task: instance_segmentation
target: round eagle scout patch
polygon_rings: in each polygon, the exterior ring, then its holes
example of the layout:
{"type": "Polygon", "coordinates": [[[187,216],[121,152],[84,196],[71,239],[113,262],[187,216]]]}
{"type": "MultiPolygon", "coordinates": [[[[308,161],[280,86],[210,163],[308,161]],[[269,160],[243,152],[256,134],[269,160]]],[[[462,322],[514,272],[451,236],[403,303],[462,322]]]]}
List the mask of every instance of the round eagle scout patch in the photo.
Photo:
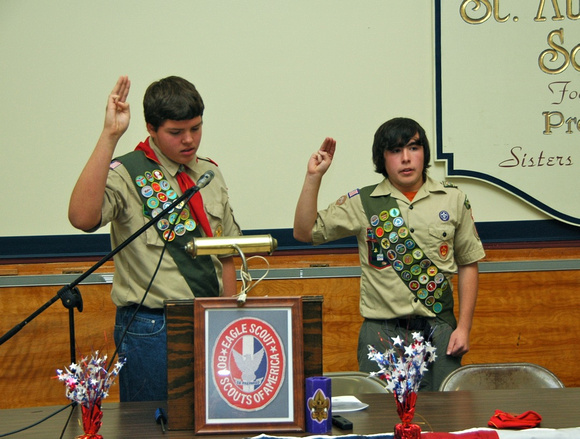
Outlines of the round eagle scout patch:
{"type": "Polygon", "coordinates": [[[245,317],[230,323],[219,335],[212,350],[213,354],[211,373],[215,384],[221,398],[229,405],[239,410],[252,411],[261,410],[273,401],[283,384],[285,375],[286,361],[284,354],[283,343],[273,327],[269,323],[254,317],[245,317]]]}

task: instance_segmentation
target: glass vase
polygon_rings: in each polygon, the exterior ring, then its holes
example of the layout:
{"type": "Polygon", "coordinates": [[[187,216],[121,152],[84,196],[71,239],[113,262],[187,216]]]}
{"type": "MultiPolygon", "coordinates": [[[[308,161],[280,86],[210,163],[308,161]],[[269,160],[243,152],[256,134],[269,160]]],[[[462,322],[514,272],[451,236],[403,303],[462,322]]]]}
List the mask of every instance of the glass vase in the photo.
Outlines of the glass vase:
{"type": "Polygon", "coordinates": [[[395,439],[421,439],[421,429],[417,424],[413,424],[412,421],[414,417],[416,400],[417,396],[416,392],[411,392],[406,395],[403,402],[400,401],[397,394],[394,394],[397,407],[397,410],[401,423],[395,425],[394,436],[395,439]]]}
{"type": "Polygon", "coordinates": [[[95,403],[90,403],[89,406],[81,405],[82,413],[82,421],[84,434],[76,438],[80,439],[103,439],[102,435],[98,434],[98,432],[102,424],[102,418],[103,414],[101,408],[101,400],[99,399],[94,402],[95,403]]]}

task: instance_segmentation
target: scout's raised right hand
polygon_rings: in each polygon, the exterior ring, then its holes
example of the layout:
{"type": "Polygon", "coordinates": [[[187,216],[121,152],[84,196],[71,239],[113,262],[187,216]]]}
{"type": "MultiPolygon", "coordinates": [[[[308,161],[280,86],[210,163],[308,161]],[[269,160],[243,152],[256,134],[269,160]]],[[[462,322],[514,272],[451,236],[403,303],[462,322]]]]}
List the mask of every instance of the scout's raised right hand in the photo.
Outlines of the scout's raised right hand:
{"type": "Polygon", "coordinates": [[[336,146],[336,140],[332,138],[327,137],[323,142],[319,150],[310,157],[308,164],[308,174],[314,175],[315,174],[320,175],[324,175],[330,166],[332,162],[336,146]]]}
{"type": "Polygon", "coordinates": [[[128,128],[130,120],[130,106],[126,101],[130,87],[130,79],[126,76],[120,76],[108,98],[104,126],[104,130],[110,135],[117,138],[120,138],[128,128]]]}

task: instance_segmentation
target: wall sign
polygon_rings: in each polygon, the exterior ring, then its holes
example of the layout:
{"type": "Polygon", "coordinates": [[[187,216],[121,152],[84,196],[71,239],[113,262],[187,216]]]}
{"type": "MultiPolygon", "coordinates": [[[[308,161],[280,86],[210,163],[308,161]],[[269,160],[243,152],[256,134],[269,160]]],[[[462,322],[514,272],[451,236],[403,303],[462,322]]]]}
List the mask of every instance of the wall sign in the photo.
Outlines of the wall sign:
{"type": "Polygon", "coordinates": [[[576,0],[476,0],[446,1],[436,0],[437,143],[436,160],[445,160],[447,176],[466,176],[486,181],[508,191],[554,218],[573,225],[580,225],[580,203],[578,199],[580,160],[580,3],[576,0]]]}

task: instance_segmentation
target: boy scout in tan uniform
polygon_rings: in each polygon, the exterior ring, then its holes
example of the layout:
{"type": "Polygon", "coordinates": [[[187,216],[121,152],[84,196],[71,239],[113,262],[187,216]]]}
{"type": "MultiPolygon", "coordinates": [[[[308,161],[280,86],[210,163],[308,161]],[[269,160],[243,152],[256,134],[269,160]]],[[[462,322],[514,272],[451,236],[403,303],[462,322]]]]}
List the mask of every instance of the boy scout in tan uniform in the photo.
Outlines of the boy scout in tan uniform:
{"type": "Polygon", "coordinates": [[[476,231],[469,203],[464,193],[451,184],[436,182],[426,175],[430,155],[428,141],[421,126],[411,119],[397,118],[383,124],[376,133],[373,148],[375,170],[386,178],[377,185],[355,190],[341,197],[325,210],[317,211],[317,197],[322,177],[331,164],[336,142],[328,137],[319,151],[311,156],[303,189],[297,206],[294,231],[296,239],[318,244],[356,235],[362,272],[360,286],[360,313],[365,318],[359,334],[358,362],[360,370],[369,372],[378,370],[376,363],[368,358],[368,344],[385,352],[394,336],[409,341],[412,332],[423,332],[437,348],[437,357],[422,381],[422,390],[437,390],[442,380],[461,364],[461,357],[469,350],[469,335],[477,295],[478,261],[486,255],[476,231]],[[458,272],[459,319],[455,318],[451,279],[458,272]]]}

